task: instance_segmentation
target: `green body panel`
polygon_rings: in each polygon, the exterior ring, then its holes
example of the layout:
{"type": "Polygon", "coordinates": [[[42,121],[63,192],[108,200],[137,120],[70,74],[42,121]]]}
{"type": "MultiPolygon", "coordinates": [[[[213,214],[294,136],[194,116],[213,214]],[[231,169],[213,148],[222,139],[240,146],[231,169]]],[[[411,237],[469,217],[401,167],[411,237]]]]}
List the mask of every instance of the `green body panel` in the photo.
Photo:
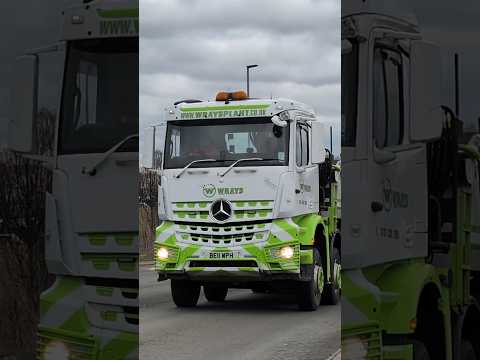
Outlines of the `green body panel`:
{"type": "Polygon", "coordinates": [[[120,323],[126,314],[118,312],[121,307],[114,305],[110,306],[109,301],[115,291],[138,292],[138,289],[123,289],[101,286],[95,286],[90,289],[93,294],[105,298],[104,308],[98,310],[91,316],[100,318],[104,321],[102,327],[94,326],[87,313],[88,309],[95,300],[90,299],[83,278],[75,277],[57,276],[55,283],[41,295],[40,300],[41,315],[37,343],[37,357],[41,358],[50,351],[51,347],[58,343],[69,350],[72,358],[93,360],[134,359],[138,356],[138,335],[135,331],[117,330],[116,327],[121,327],[120,323]]]}
{"type": "Polygon", "coordinates": [[[377,268],[366,269],[365,272],[367,279],[371,276],[379,276],[372,283],[379,287],[382,295],[379,308],[380,312],[380,317],[379,319],[383,329],[393,334],[404,334],[414,332],[410,327],[410,321],[416,318],[417,309],[420,296],[423,290],[427,285],[432,284],[441,292],[441,285],[437,271],[432,265],[419,261],[413,261],[394,264],[377,268]]]}
{"type": "MultiPolygon", "coordinates": [[[[406,334],[414,332],[410,325],[410,321],[416,319],[418,304],[421,295],[426,286],[434,285],[441,295],[443,288],[438,277],[443,273],[431,265],[418,260],[380,265],[364,269],[361,272],[367,282],[362,283],[355,279],[359,278],[348,271],[341,273],[345,299],[357,309],[365,318],[378,323],[382,330],[392,334],[406,334]]],[[[345,324],[345,326],[360,326],[360,323],[352,324],[345,324]]]]}

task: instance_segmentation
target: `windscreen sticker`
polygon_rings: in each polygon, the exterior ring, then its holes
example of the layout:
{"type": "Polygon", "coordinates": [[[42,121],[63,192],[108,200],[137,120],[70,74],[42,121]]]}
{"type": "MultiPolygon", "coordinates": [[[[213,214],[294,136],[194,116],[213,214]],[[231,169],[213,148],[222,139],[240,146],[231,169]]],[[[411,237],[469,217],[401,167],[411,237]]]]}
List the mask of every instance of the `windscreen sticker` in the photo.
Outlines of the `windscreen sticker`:
{"type": "Polygon", "coordinates": [[[201,107],[181,109],[181,119],[207,119],[230,118],[252,117],[267,116],[267,108],[271,105],[267,104],[261,104],[259,105],[245,105],[235,106],[201,107]]]}

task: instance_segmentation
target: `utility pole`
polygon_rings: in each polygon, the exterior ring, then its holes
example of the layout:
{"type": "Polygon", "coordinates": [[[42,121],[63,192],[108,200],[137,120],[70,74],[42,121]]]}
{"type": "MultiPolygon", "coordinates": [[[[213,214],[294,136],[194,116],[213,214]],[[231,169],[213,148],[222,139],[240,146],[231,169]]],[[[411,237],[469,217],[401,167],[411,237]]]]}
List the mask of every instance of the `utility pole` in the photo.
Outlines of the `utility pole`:
{"type": "Polygon", "coordinates": [[[253,68],[258,67],[258,64],[250,64],[252,65],[248,65],[246,66],[247,74],[247,97],[249,97],[250,92],[249,90],[250,86],[249,75],[250,69],[253,68]]]}

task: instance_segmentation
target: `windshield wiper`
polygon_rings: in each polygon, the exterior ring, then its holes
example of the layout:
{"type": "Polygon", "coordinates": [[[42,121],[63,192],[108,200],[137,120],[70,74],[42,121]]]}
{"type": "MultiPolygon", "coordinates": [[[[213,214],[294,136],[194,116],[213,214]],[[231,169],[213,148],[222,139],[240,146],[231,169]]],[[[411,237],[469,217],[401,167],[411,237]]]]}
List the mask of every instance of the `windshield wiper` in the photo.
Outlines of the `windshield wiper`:
{"type": "Polygon", "coordinates": [[[87,173],[91,176],[94,176],[97,172],[97,170],[101,164],[120,148],[123,145],[130,140],[134,138],[138,138],[139,136],[138,134],[134,134],[126,137],[117,143],[104,153],[104,155],[89,169],[88,170],[84,169],[83,168],[82,173],[87,173]]]}
{"type": "Polygon", "coordinates": [[[223,177],[235,167],[238,163],[246,161],[260,161],[265,160],[262,158],[243,158],[236,161],[231,165],[228,168],[228,169],[223,172],[220,176],[221,177],[223,177]]]}
{"type": "Polygon", "coordinates": [[[201,159],[199,160],[195,160],[186,165],[176,176],[176,178],[180,178],[187,169],[192,165],[196,163],[205,162],[215,162],[219,160],[213,159],[201,159]]]}

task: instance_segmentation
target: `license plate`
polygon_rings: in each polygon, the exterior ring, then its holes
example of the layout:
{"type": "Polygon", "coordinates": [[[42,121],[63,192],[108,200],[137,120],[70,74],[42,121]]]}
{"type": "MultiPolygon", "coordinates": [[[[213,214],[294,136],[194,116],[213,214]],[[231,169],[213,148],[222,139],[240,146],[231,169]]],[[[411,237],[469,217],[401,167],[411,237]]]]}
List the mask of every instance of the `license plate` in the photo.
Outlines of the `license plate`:
{"type": "Polygon", "coordinates": [[[219,259],[223,260],[226,259],[230,259],[239,258],[240,256],[240,252],[238,251],[224,251],[220,252],[210,252],[209,255],[209,259],[219,259]]]}

